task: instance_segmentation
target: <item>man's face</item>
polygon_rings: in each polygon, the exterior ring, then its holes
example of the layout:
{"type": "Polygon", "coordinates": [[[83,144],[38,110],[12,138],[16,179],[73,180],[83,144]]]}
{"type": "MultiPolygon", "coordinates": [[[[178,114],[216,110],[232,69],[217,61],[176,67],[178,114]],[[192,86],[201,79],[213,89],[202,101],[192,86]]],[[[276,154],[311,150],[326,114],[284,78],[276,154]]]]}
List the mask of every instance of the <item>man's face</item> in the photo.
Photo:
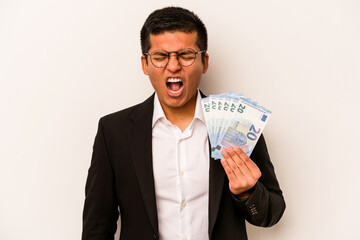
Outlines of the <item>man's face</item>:
{"type": "MultiPolygon", "coordinates": [[[[203,64],[201,57],[200,52],[196,57],[195,62],[190,66],[184,67],[179,64],[176,58],[176,54],[172,54],[168,63],[164,68],[158,68],[153,65],[150,60],[149,55],[147,63],[144,55],[142,58],[142,64],[143,72],[150,77],[149,78],[158,96],[160,102],[164,110],[175,108],[185,108],[190,105],[195,104],[196,100],[196,93],[203,73],[207,72],[208,64],[208,55],[206,54],[203,64]]],[[[155,50],[164,50],[169,52],[174,51],[178,51],[185,48],[191,48],[197,52],[202,50],[196,45],[197,33],[195,32],[190,33],[176,32],[167,32],[157,35],[150,35],[150,45],[151,47],[148,52],[149,54],[155,50]]]]}

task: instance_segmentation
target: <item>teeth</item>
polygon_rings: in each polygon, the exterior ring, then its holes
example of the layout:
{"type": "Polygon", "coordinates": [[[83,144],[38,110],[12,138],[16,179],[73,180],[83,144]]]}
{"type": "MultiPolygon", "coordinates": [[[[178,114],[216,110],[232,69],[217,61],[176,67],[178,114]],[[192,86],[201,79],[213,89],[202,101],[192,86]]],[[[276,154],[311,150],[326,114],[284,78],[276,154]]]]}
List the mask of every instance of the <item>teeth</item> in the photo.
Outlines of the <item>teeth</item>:
{"type": "Polygon", "coordinates": [[[182,81],[178,78],[170,78],[166,81],[169,82],[173,83],[180,82],[182,81]]]}

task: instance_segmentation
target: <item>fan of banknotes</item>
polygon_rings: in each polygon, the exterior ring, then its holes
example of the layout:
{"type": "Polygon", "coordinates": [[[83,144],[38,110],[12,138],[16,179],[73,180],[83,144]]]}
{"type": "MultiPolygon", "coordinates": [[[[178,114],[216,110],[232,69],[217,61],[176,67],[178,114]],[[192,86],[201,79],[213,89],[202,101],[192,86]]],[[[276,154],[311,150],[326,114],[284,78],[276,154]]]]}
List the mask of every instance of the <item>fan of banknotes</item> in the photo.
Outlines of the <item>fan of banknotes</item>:
{"type": "Polygon", "coordinates": [[[250,156],[271,114],[271,112],[250,99],[245,97],[241,94],[236,94],[231,92],[215,95],[211,95],[208,97],[201,100],[207,128],[211,147],[211,156],[215,159],[221,159],[222,157],[221,150],[229,146],[238,146],[249,156],[250,156]]]}

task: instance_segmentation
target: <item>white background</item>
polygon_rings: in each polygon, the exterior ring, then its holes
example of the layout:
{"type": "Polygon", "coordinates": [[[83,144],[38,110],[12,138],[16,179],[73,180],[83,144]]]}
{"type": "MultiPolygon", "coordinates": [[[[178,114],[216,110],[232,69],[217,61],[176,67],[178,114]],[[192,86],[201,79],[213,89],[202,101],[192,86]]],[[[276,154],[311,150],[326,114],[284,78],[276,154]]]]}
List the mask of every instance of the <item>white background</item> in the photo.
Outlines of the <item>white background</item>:
{"type": "Polygon", "coordinates": [[[268,146],[287,204],[287,209],[281,221],[274,227],[265,229],[249,226],[250,240],[360,239],[360,186],[359,140],[360,100],[360,2],[355,0],[313,0],[291,1],[287,0],[185,1],[143,0],[139,1],[83,0],[0,0],[0,223],[0,240],[31,239],[38,240],[75,240],[81,237],[84,190],[98,119],[104,115],[138,103],[148,97],[153,91],[148,79],[141,71],[139,31],[147,16],[155,9],[170,5],[182,6],[191,9],[200,16],[208,28],[210,67],[200,86],[206,94],[214,94],[232,90],[255,99],[274,112],[265,130],[268,146]]]}

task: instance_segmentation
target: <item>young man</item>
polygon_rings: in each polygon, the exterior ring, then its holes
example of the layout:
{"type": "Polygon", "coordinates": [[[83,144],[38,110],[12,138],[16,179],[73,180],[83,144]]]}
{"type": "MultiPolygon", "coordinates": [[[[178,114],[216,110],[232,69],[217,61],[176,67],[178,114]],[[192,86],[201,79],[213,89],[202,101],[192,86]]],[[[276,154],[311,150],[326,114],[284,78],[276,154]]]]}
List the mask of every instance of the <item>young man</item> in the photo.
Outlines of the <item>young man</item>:
{"type": "Polygon", "coordinates": [[[167,240],[182,239],[227,239],[247,239],[245,224],[245,220],[259,226],[271,226],[279,221],[285,209],[285,203],[262,136],[249,159],[238,147],[228,148],[222,152],[224,157],[221,161],[211,160],[206,128],[200,102],[202,95],[198,88],[202,76],[208,69],[209,56],[206,52],[207,48],[207,35],[205,26],[195,14],[183,8],[170,7],[155,11],[147,19],[141,31],[141,42],[143,54],[141,59],[143,72],[148,76],[155,90],[154,94],[143,103],[101,118],[93,150],[93,155],[86,185],[86,195],[83,219],[83,240],[98,239],[113,239],[120,210],[121,222],[121,232],[120,239],[163,239],[167,240]]]}

